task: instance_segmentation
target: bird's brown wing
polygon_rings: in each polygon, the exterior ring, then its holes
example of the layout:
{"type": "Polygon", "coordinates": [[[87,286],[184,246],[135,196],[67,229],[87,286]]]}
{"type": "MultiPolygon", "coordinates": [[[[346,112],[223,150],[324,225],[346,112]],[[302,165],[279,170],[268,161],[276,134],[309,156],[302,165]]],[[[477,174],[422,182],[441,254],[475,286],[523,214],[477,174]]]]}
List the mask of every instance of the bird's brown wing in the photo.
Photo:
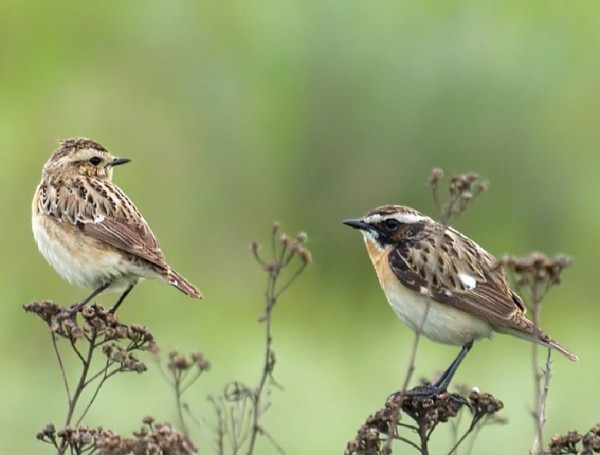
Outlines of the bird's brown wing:
{"type": "Polygon", "coordinates": [[[167,271],[168,267],[155,237],[147,224],[142,218],[140,222],[132,224],[127,219],[119,218],[105,218],[101,221],[95,222],[82,223],[80,227],[85,234],[91,236],[123,251],[145,260],[167,271]]]}
{"type": "Polygon", "coordinates": [[[125,252],[149,262],[162,271],[169,270],[157,240],[146,222],[135,206],[120,188],[110,182],[94,179],[79,178],[68,181],[57,181],[50,184],[41,184],[38,190],[38,209],[43,213],[56,219],[62,223],[69,223],[91,237],[97,239],[125,252]]]}
{"type": "Polygon", "coordinates": [[[417,292],[422,292],[430,287],[431,298],[437,302],[448,305],[488,321],[493,324],[522,331],[529,331],[529,322],[524,316],[525,309],[519,296],[512,292],[502,270],[493,270],[494,258],[479,246],[450,227],[441,240],[439,254],[435,262],[435,240],[431,238],[422,239],[400,245],[390,252],[388,259],[391,269],[403,285],[417,292]],[[431,270],[431,263],[435,263],[435,269],[431,270]]]}

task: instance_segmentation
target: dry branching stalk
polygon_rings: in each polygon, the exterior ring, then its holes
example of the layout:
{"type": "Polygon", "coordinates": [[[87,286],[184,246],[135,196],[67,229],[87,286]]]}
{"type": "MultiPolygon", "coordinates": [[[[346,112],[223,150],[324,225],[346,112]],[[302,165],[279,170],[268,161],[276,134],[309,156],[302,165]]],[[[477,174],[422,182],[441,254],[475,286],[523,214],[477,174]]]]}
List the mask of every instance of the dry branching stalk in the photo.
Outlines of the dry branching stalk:
{"type": "Polygon", "coordinates": [[[567,454],[578,455],[591,455],[594,453],[600,453],[600,423],[583,435],[575,431],[570,431],[565,435],[561,436],[557,435],[552,438],[549,444],[549,450],[543,454],[546,455],[563,455],[567,454]]]}
{"type": "Polygon", "coordinates": [[[430,397],[418,394],[427,389],[422,387],[418,386],[404,393],[398,393],[389,397],[384,407],[368,418],[358,432],[355,438],[348,443],[345,455],[381,455],[391,453],[389,440],[396,440],[406,444],[422,454],[429,454],[429,441],[434,431],[440,423],[445,423],[456,418],[461,412],[464,406],[468,407],[471,413],[471,422],[468,429],[456,442],[449,454],[453,454],[472,432],[485,423],[491,423],[500,419],[486,421],[491,417],[496,417],[496,413],[503,408],[503,403],[489,394],[482,394],[475,390],[470,392],[468,399],[457,393],[443,393],[430,397]],[[401,434],[402,431],[417,435],[417,441],[401,434]],[[410,417],[414,423],[404,423],[400,417],[404,415],[410,417]]]}
{"type": "Polygon", "coordinates": [[[266,259],[261,256],[261,246],[256,242],[251,243],[251,250],[258,263],[267,274],[267,281],[265,295],[265,311],[258,321],[265,324],[265,351],[263,365],[257,387],[252,387],[238,381],[234,381],[226,386],[223,395],[216,398],[210,397],[218,418],[217,437],[216,445],[219,455],[245,453],[249,455],[254,453],[257,439],[259,435],[266,437],[280,453],[284,453],[272,437],[260,423],[261,418],[270,406],[269,398],[270,390],[269,385],[279,387],[273,376],[276,358],[273,347],[272,324],[273,311],[280,297],[293,283],[312,261],[311,254],[304,245],[307,239],[306,233],[301,232],[293,238],[284,233],[280,233],[280,224],[274,223],[272,227],[269,257],[266,259]],[[290,269],[288,273],[284,273],[285,269],[290,269]],[[230,450],[225,452],[227,446],[230,450]]]}
{"type": "Polygon", "coordinates": [[[77,434],[79,426],[107,380],[120,373],[134,372],[139,373],[146,371],[147,367],[137,356],[137,352],[157,350],[153,334],[143,326],[134,324],[128,325],[121,323],[114,315],[98,305],[92,304],[72,313],[66,308],[47,300],[39,302],[34,302],[24,305],[25,310],[36,314],[45,322],[49,329],[54,350],[62,376],[67,396],[67,414],[63,430],[57,433],[57,453],[62,454],[69,450],[73,453],[81,453],[74,449],[71,434],[77,434]],[[69,382],[63,359],[65,350],[71,351],[79,361],[81,368],[76,383],[69,382]],[[84,391],[89,388],[93,390],[89,399],[78,416],[74,416],[79,405],[84,406],[81,402],[84,391]],[[68,341],[67,346],[59,347],[60,339],[68,341]],[[100,355],[103,359],[94,362],[95,357],[100,355]]]}
{"type": "Polygon", "coordinates": [[[204,373],[210,370],[211,365],[201,352],[194,352],[186,356],[175,349],[168,354],[168,361],[166,371],[160,363],[158,356],[157,357],[159,367],[163,375],[175,392],[176,404],[180,426],[184,434],[188,436],[188,432],[183,411],[188,408],[187,404],[183,402],[183,395],[200,377],[204,373]]]}
{"type": "MultiPolygon", "coordinates": [[[[258,319],[265,326],[265,348],[264,359],[258,383],[254,388],[239,381],[230,382],[225,387],[222,395],[208,398],[212,404],[217,418],[217,425],[215,431],[215,453],[220,455],[245,453],[249,455],[254,453],[257,440],[259,435],[266,437],[280,453],[284,453],[274,439],[259,422],[269,407],[270,386],[279,387],[273,376],[276,359],[273,347],[272,324],[273,311],[279,299],[311,262],[311,255],[304,245],[307,240],[306,234],[302,232],[292,238],[281,232],[279,224],[274,222],[271,231],[270,251],[268,259],[261,257],[261,248],[257,242],[251,243],[251,250],[258,263],[267,274],[267,281],[265,293],[265,313],[258,319]]],[[[200,353],[194,354],[188,359],[178,352],[172,352],[169,357],[170,361],[165,375],[175,390],[179,416],[185,433],[187,434],[183,411],[187,410],[187,415],[194,419],[186,404],[182,402],[182,395],[201,374],[209,368],[209,364],[200,353]],[[189,376],[192,369],[196,373],[189,376]]],[[[198,426],[204,427],[200,420],[195,419],[198,426]]]]}
{"type": "MultiPolygon", "coordinates": [[[[551,287],[560,283],[563,270],[570,265],[572,261],[568,256],[560,254],[551,259],[541,253],[535,252],[521,258],[506,256],[497,261],[496,267],[504,267],[512,278],[515,284],[531,312],[534,326],[533,338],[537,339],[540,328],[541,312],[543,299],[551,287]]],[[[533,416],[535,420],[535,436],[532,449],[532,455],[543,454],[543,428],[546,420],[545,413],[551,375],[551,351],[548,347],[544,366],[540,367],[538,356],[538,345],[532,342],[532,364],[534,375],[534,406],[533,416]]]]}
{"type": "Polygon", "coordinates": [[[68,426],[58,432],[52,424],[46,426],[36,437],[40,440],[54,446],[58,451],[62,447],[67,448],[71,454],[125,455],[132,454],[191,455],[198,452],[192,442],[185,436],[172,429],[171,425],[167,423],[156,423],[152,417],[145,417],[143,427],[131,437],[121,436],[110,430],[106,430],[101,427],[89,428],[84,426],[72,427],[68,426]]]}

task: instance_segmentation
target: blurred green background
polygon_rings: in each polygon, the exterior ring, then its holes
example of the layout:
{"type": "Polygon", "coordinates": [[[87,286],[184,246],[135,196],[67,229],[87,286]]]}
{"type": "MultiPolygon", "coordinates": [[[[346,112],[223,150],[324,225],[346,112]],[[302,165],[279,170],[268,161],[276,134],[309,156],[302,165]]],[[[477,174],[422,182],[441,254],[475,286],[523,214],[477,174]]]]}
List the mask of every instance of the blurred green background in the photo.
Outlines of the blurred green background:
{"type": "MultiPolygon", "coordinates": [[[[565,252],[575,259],[561,286],[550,292],[543,311],[543,327],[581,358],[577,365],[555,355],[545,436],[573,429],[585,431],[598,421],[599,330],[598,279],[600,172],[600,9],[597,1],[415,2],[387,1],[109,1],[3,2],[0,9],[0,133],[3,236],[0,294],[1,301],[0,453],[51,453],[34,436],[46,422],[64,422],[65,396],[47,333],[39,319],[22,311],[21,304],[46,297],[67,305],[87,294],[61,280],[38,253],[30,230],[30,202],[43,165],[62,137],[85,136],[98,140],[115,155],[132,158],[132,163],[116,170],[115,181],[135,201],[158,236],[170,264],[202,289],[206,300],[194,302],[170,287],[149,281],[136,288],[120,311],[121,319],[150,326],[163,349],[202,350],[214,367],[187,396],[192,408],[210,424],[213,413],[204,396],[220,394],[224,382],[237,378],[255,384],[261,368],[263,332],[258,324],[265,278],[247,249],[251,240],[267,241],[272,220],[279,220],[290,234],[306,230],[315,262],[275,308],[274,331],[277,364],[275,376],[285,389],[272,391],[272,406],[262,422],[288,454],[341,453],[358,428],[402,382],[413,336],[386,305],[359,235],[339,223],[384,203],[403,203],[434,215],[426,179],[433,166],[456,172],[476,171],[491,182],[491,188],[455,226],[494,253],[565,252]]],[[[531,350],[526,342],[502,335],[477,344],[455,378],[502,398],[509,425],[485,429],[474,453],[526,453],[533,439],[531,350]]],[[[107,386],[86,420],[126,434],[138,428],[144,415],[176,421],[174,398],[154,364],[145,375],[120,377],[107,386]]],[[[448,365],[459,349],[423,341],[420,346],[415,378],[429,376],[448,365]]],[[[448,447],[449,433],[439,430],[434,448],[448,447]]],[[[257,453],[277,453],[263,438],[257,453]]],[[[201,448],[211,447],[198,430],[193,435],[201,448]]],[[[110,294],[98,300],[107,305],[116,297],[110,294]]]]}

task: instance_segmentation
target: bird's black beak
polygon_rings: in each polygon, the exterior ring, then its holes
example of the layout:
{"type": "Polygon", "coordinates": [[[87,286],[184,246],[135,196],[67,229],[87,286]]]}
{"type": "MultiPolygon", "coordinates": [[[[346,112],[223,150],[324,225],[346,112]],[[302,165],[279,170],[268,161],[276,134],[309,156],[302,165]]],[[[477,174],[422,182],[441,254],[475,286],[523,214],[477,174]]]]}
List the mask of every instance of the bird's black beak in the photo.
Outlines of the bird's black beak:
{"type": "Polygon", "coordinates": [[[348,219],[343,221],[343,225],[344,224],[353,228],[366,231],[371,230],[371,226],[360,219],[348,219]]]}
{"type": "Polygon", "coordinates": [[[112,167],[130,162],[131,160],[127,158],[115,158],[108,164],[112,167]]]}

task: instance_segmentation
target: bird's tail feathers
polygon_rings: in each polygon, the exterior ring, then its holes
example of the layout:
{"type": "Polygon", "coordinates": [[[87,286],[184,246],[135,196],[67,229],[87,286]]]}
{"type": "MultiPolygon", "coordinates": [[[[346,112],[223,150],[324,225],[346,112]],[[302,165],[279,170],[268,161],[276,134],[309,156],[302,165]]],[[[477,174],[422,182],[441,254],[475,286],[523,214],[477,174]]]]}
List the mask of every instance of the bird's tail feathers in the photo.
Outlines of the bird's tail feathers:
{"type": "Polygon", "coordinates": [[[578,356],[568,350],[556,342],[550,339],[547,341],[541,341],[541,344],[545,345],[551,348],[556,350],[562,354],[570,360],[576,362],[578,361],[578,356]]]}
{"type": "MultiPolygon", "coordinates": [[[[547,334],[541,330],[537,330],[537,342],[545,346],[553,349],[559,352],[567,358],[572,361],[577,362],[578,358],[575,354],[565,348],[561,345],[555,341],[547,334]]],[[[533,324],[531,324],[532,335],[533,337],[533,324]]]]}
{"type": "Polygon", "coordinates": [[[165,277],[169,284],[175,287],[182,292],[187,295],[194,298],[201,299],[202,295],[200,291],[191,283],[172,269],[168,269],[165,277]]]}
{"type": "Polygon", "coordinates": [[[544,331],[537,329],[537,338],[534,334],[534,326],[532,322],[524,318],[521,320],[525,323],[517,329],[514,327],[505,327],[497,326],[496,330],[500,332],[510,334],[526,340],[533,341],[557,351],[570,360],[576,362],[577,362],[579,357],[555,341],[547,334],[544,331]]]}

